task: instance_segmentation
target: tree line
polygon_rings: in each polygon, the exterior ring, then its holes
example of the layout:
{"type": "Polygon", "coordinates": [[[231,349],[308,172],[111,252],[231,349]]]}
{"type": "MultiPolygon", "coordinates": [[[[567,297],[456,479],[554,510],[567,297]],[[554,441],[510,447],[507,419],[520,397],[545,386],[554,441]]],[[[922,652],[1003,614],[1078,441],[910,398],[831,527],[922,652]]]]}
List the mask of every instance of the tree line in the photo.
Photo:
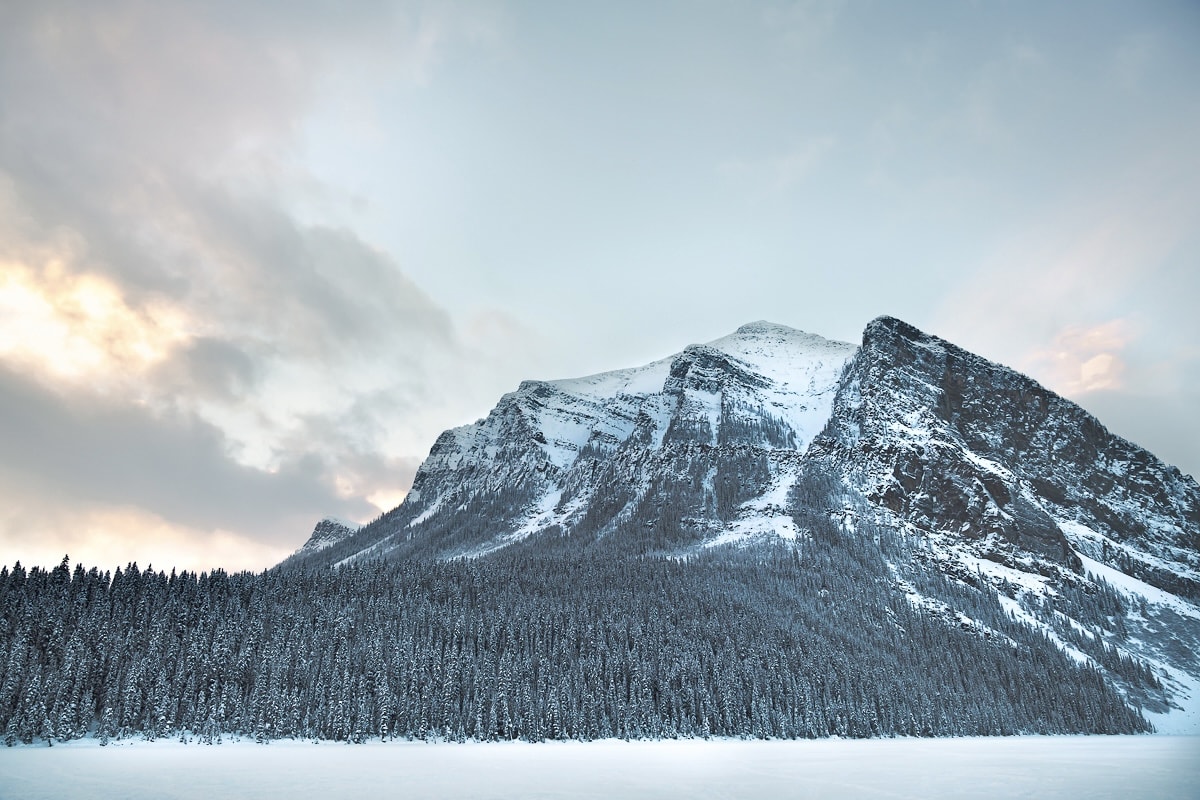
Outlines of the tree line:
{"type": "Polygon", "coordinates": [[[854,536],[813,514],[799,545],[718,548],[681,557],[633,556],[618,548],[564,546],[561,537],[472,560],[362,562],[335,569],[278,569],[261,573],[165,572],[130,565],[111,573],[63,562],[53,569],[0,567],[0,629],[4,671],[0,689],[0,731],[6,743],[140,737],[216,743],[231,737],[256,739],[299,738],[356,742],[368,739],[524,740],[727,736],[776,738],[1147,732],[1150,725],[1115,692],[1099,668],[1069,659],[1045,635],[1006,616],[994,597],[929,577],[921,591],[968,603],[987,629],[964,630],[914,605],[898,590],[887,563],[907,546],[896,532],[860,529],[854,536]]]}

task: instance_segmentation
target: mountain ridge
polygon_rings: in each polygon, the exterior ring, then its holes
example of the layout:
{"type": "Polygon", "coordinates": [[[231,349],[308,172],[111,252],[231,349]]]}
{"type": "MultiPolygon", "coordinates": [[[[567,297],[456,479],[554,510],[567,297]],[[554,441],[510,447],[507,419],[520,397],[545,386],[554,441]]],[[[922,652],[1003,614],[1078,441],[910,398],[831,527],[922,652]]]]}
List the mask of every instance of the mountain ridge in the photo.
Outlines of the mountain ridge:
{"type": "MultiPolygon", "coordinates": [[[[1090,414],[1024,375],[978,356],[893,317],[879,316],[865,327],[862,347],[834,341],[775,323],[754,321],[708,344],[690,345],[675,355],[639,367],[604,372],[580,378],[522,382],[516,391],[503,396],[488,418],[444,432],[436,442],[403,503],[366,528],[369,534],[387,520],[397,521],[408,530],[421,527],[444,510],[439,478],[483,463],[498,465],[471,488],[502,495],[516,484],[531,492],[523,509],[492,509],[487,524],[495,526],[503,519],[514,541],[527,533],[571,522],[572,514],[552,494],[558,488],[573,497],[586,481],[570,470],[582,455],[610,454],[629,441],[647,440],[660,449],[664,440],[692,440],[699,444],[718,445],[723,415],[728,428],[737,428],[737,419],[753,420],[759,431],[752,444],[769,451],[774,462],[800,456],[834,418],[832,400],[842,376],[832,374],[882,343],[887,354],[869,378],[874,381],[903,372],[904,365],[890,363],[894,355],[916,362],[922,349],[926,360],[940,352],[976,370],[1001,376],[1008,396],[1019,406],[1032,402],[1069,409],[1089,439],[1117,443],[1129,462],[1150,463],[1153,457],[1133,443],[1111,433],[1090,414]],[[780,354],[792,356],[797,352],[823,355],[833,367],[818,375],[808,372],[809,384],[797,393],[793,362],[779,367],[780,354]]],[[[998,489],[1006,514],[1017,513],[1016,529],[1032,533],[1040,524],[1043,541],[1034,536],[1026,543],[1046,555],[1070,556],[1047,520],[1022,495],[998,488],[996,470],[978,469],[980,482],[998,489]]],[[[963,388],[951,370],[937,387],[908,375],[908,394],[926,387],[920,406],[943,416],[956,413],[963,388]]],[[[1176,498],[1191,485],[1191,499],[1181,511],[1193,526],[1200,526],[1194,481],[1160,461],[1154,468],[1159,485],[1171,484],[1176,498]]],[[[892,487],[874,486],[877,501],[898,505],[905,482],[903,469],[892,487]]],[[[1092,489],[1111,488],[1102,474],[1091,476],[1092,489]]],[[[1057,494],[1044,478],[1036,478],[1039,490],[1057,494]]],[[[906,392],[892,392],[892,398],[912,403],[906,392]]],[[[1096,509],[1110,521],[1120,510],[1096,509]]],[[[961,449],[978,459],[969,441],[961,449]]],[[[1200,541],[1193,533],[1190,548],[1195,551],[1200,541]]],[[[817,450],[828,449],[833,443],[823,440],[817,450]]],[[[984,499],[1000,510],[986,490],[984,499]]]]}
{"type": "Polygon", "coordinates": [[[476,559],[513,548],[682,558],[718,548],[769,545],[802,548],[815,537],[834,536],[842,548],[877,547],[884,579],[918,609],[979,635],[996,636],[996,623],[980,626],[981,607],[1030,627],[1072,658],[1103,672],[1128,700],[1167,730],[1200,730],[1200,487],[1195,480],[1107,429],[1088,412],[1029,377],[885,315],[869,322],[857,347],[763,321],[641,367],[558,381],[524,381],[480,421],[441,434],[402,505],[319,552],[299,553],[282,566],[320,568],[376,559],[476,559]]]}
{"type": "Polygon", "coordinates": [[[840,371],[856,346],[760,320],[709,343],[689,345],[679,353],[639,367],[608,371],[580,378],[522,382],[517,390],[503,396],[492,413],[481,421],[445,431],[434,444],[402,506],[383,516],[396,521],[411,509],[402,525],[421,527],[442,510],[439,500],[429,501],[429,495],[440,490],[440,477],[478,462],[494,465],[474,489],[501,494],[514,485],[525,486],[534,497],[524,518],[515,521],[513,509],[488,507],[491,520],[506,519],[509,535],[562,524],[572,516],[570,507],[553,514],[563,497],[553,498],[553,490],[562,489],[571,497],[588,488],[585,475],[568,473],[580,456],[612,455],[626,442],[652,441],[656,450],[666,441],[717,445],[723,416],[731,429],[738,427],[738,420],[754,420],[761,429],[755,443],[776,450],[792,451],[805,447],[825,423],[840,371]]]}

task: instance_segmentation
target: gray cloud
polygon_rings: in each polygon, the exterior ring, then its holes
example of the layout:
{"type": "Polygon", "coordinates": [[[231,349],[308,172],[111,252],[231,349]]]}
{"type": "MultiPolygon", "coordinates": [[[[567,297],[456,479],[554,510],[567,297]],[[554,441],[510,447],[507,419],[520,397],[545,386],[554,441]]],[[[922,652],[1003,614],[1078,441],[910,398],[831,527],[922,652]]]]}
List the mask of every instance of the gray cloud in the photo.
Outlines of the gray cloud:
{"type": "Polygon", "coordinates": [[[391,64],[393,73],[420,81],[446,27],[447,6],[395,2],[183,2],[19,0],[0,11],[0,259],[41,271],[50,261],[69,273],[105,276],[134,311],[164,305],[182,316],[183,339],[131,389],[52,386],[28,364],[20,374],[0,361],[0,475],[25,505],[134,506],[195,530],[231,530],[261,542],[299,544],[314,520],[325,513],[363,520],[379,512],[365,497],[395,496],[409,486],[416,464],[409,450],[458,414],[465,403],[447,396],[445,375],[470,376],[477,359],[459,342],[449,316],[406,276],[397,262],[346,228],[312,221],[301,212],[306,203],[326,204],[334,194],[300,167],[296,138],[330,63],[391,64]]]}
{"type": "Polygon", "coordinates": [[[273,473],[239,465],[227,455],[222,432],[194,416],[176,413],[157,415],[127,404],[105,403],[92,397],[71,400],[39,386],[9,370],[0,368],[0,436],[6,444],[0,471],[6,484],[51,505],[133,505],[188,526],[204,530],[223,528],[244,531],[262,540],[285,545],[296,540],[298,532],[285,524],[330,513],[351,517],[370,515],[371,509],[361,498],[340,499],[330,486],[327,463],[319,453],[300,451],[273,473]]]}
{"type": "Polygon", "coordinates": [[[192,341],[154,371],[152,381],[174,395],[195,396],[230,401],[244,395],[255,385],[261,374],[261,368],[253,356],[233,342],[217,338],[203,337],[192,341]]]}

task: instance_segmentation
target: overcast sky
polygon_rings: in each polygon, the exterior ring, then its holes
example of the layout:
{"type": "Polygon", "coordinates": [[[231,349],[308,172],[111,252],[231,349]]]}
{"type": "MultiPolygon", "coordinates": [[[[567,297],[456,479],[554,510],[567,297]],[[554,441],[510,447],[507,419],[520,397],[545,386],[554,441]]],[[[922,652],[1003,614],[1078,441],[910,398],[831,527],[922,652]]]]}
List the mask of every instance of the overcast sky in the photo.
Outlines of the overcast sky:
{"type": "Polygon", "coordinates": [[[290,0],[8,0],[0,5],[0,562],[55,565],[65,552],[87,565],[262,569],[297,548],[324,514],[364,521],[399,503],[439,431],[478,418],[522,379],[573,376],[648,362],[760,318],[852,342],[871,318],[886,313],[1027,373],[1097,414],[1106,425],[1195,476],[1200,467],[1200,9],[1195,2],[691,2],[487,3],[290,0]]]}

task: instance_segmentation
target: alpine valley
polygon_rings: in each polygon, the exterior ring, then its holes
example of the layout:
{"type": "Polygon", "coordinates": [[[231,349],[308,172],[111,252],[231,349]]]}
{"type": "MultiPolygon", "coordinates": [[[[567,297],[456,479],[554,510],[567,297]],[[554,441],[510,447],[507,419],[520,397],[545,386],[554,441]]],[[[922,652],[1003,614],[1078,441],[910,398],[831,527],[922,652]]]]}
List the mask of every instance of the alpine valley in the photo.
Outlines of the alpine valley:
{"type": "Polygon", "coordinates": [[[9,739],[142,736],[367,739],[394,736],[451,739],[1006,735],[1024,733],[1200,733],[1200,489],[1195,480],[1111,432],[1085,411],[1027,377],[886,316],[868,324],[858,347],[762,321],[649,365],[577,379],[523,382],[483,419],[439,436],[403,504],[363,527],[324,519],[304,546],[273,570],[257,575],[85,571],[82,567],[0,571],[0,600],[9,661],[0,695],[0,725],[9,739]]]}

